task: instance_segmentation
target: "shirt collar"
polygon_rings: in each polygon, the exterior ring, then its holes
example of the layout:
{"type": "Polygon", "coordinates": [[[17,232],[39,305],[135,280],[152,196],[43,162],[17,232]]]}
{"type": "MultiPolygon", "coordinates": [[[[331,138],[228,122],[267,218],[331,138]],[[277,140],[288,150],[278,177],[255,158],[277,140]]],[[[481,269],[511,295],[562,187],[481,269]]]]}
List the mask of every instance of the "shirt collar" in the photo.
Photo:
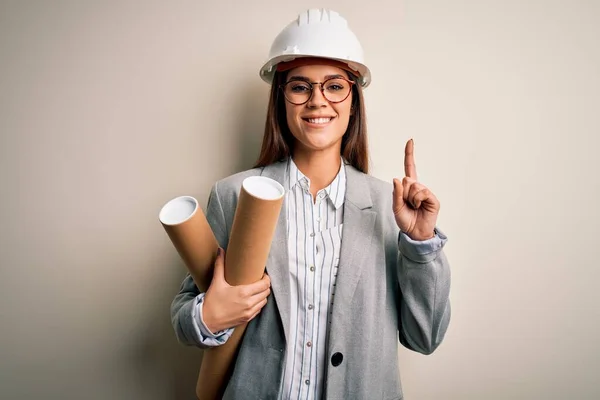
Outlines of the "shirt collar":
{"type": "MultiPolygon", "coordinates": [[[[336,209],[339,209],[344,203],[346,191],[346,178],[345,163],[342,157],[341,159],[340,168],[334,180],[326,187],[322,191],[330,200],[336,209]]],[[[288,158],[288,184],[287,189],[290,190],[297,185],[301,185],[303,189],[308,190],[310,186],[310,180],[298,168],[291,157],[288,158]]]]}

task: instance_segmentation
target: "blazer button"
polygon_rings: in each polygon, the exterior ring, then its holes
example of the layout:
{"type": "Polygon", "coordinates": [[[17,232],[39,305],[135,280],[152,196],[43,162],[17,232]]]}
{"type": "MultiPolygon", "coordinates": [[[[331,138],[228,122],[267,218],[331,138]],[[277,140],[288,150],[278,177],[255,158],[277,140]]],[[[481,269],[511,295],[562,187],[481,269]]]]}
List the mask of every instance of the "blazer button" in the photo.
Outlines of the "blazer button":
{"type": "Polygon", "coordinates": [[[339,352],[337,352],[332,355],[331,360],[332,365],[335,367],[339,366],[342,362],[343,358],[343,354],[339,352]]]}

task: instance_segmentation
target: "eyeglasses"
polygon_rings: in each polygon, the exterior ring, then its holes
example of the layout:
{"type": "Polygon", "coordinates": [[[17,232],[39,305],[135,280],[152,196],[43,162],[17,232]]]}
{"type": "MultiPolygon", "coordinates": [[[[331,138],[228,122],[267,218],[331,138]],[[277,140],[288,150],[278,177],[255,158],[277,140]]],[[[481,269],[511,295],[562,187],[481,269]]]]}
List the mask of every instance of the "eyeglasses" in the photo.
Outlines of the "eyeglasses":
{"type": "Polygon", "coordinates": [[[324,97],[331,103],[339,103],[347,99],[355,82],[341,77],[327,79],[323,82],[310,82],[303,80],[292,80],[280,85],[286,100],[295,105],[301,105],[307,103],[312,96],[314,85],[319,85],[321,91],[324,97]]]}

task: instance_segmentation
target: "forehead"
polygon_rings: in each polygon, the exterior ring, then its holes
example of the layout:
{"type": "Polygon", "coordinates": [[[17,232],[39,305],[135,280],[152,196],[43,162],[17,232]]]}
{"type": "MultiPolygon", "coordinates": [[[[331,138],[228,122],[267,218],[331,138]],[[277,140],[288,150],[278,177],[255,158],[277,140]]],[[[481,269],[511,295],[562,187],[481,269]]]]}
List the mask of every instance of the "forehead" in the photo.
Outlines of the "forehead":
{"type": "Polygon", "coordinates": [[[311,79],[309,80],[317,81],[325,79],[325,77],[335,75],[340,75],[344,77],[348,78],[348,73],[344,69],[333,66],[327,65],[323,65],[315,64],[313,65],[299,66],[288,71],[288,77],[297,76],[301,76],[311,79]]]}

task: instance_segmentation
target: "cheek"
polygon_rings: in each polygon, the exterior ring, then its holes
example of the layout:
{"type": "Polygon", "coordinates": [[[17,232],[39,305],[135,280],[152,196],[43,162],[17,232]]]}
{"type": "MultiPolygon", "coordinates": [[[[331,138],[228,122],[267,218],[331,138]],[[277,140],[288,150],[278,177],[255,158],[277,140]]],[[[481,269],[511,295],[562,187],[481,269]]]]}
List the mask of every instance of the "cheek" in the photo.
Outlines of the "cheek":
{"type": "Polygon", "coordinates": [[[297,132],[297,126],[296,115],[297,113],[293,106],[286,102],[286,120],[288,127],[292,134],[296,137],[297,135],[296,130],[297,132]]]}
{"type": "Polygon", "coordinates": [[[345,107],[340,107],[336,109],[336,113],[338,114],[339,118],[339,122],[344,124],[346,127],[349,122],[350,116],[350,104],[352,103],[348,103],[348,105],[343,106],[345,107]]]}

